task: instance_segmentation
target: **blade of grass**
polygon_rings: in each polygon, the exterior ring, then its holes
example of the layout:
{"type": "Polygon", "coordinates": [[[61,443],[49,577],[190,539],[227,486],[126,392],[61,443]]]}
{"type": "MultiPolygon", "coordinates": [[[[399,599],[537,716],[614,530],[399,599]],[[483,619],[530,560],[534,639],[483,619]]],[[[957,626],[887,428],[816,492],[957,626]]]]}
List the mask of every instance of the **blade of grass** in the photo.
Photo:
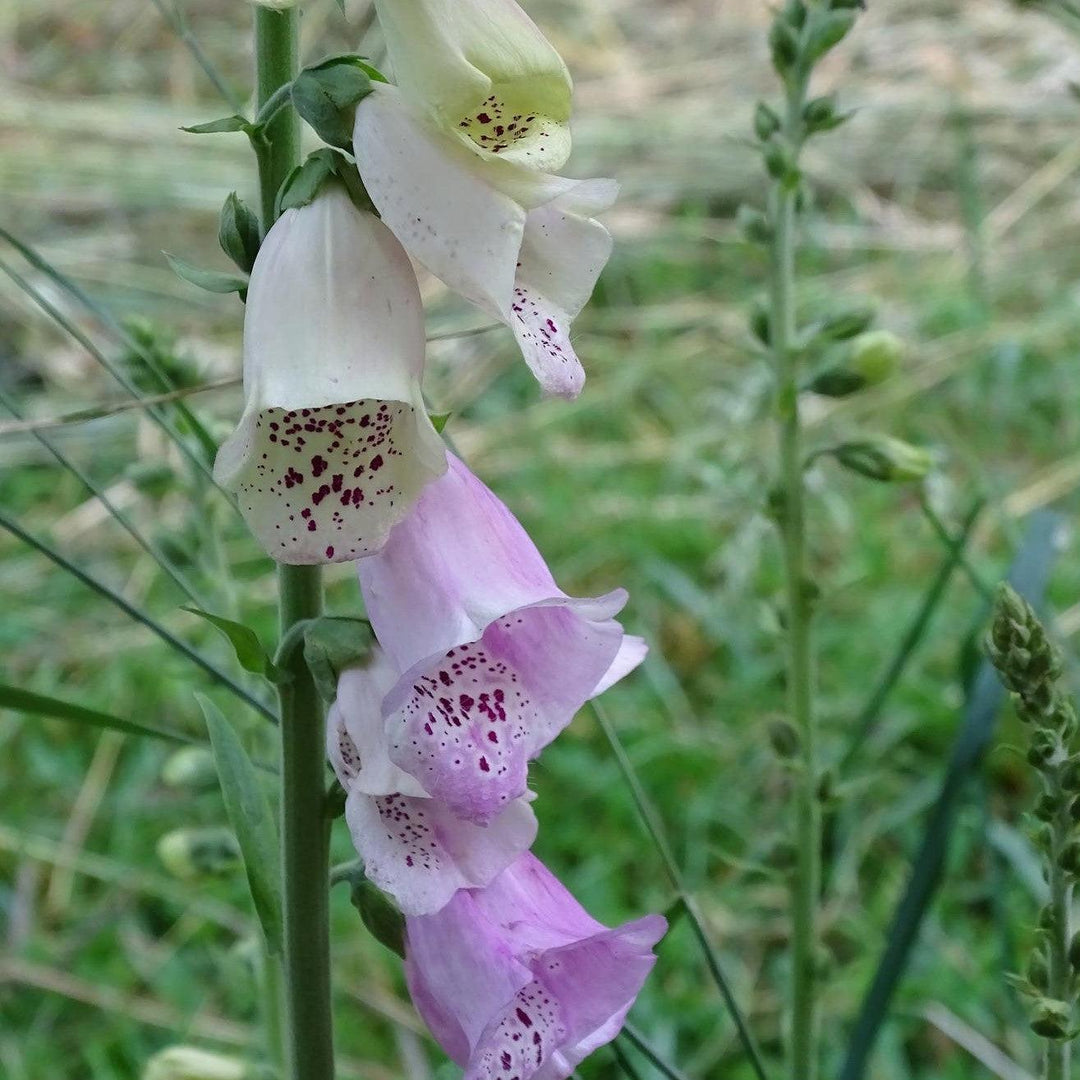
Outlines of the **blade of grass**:
{"type": "MultiPolygon", "coordinates": [[[[687,1080],[686,1074],[676,1067],[669,1064],[633,1026],[627,1023],[623,1028],[620,1038],[624,1038],[649,1060],[668,1080],[687,1080]]],[[[618,1045],[616,1041],[615,1052],[619,1053],[618,1045]]]]}
{"type": "Polygon", "coordinates": [[[932,620],[943,600],[954,573],[964,559],[964,554],[975,525],[984,506],[984,500],[978,499],[972,503],[955,538],[945,531],[941,534],[948,550],[924,595],[922,602],[901,639],[891,660],[855,721],[853,733],[840,763],[840,770],[845,769],[856,755],[873,729],[886,702],[900,680],[917,648],[925,638],[932,620]]]}
{"type": "Polygon", "coordinates": [[[170,24],[178,37],[191,54],[193,58],[226,103],[238,114],[242,111],[244,105],[231,89],[209,59],[188,26],[182,11],[175,2],[169,10],[162,0],[150,0],[164,20],[170,24]]]}
{"type": "Polygon", "coordinates": [[[629,789],[643,824],[658,852],[672,886],[682,902],[709,969],[736,1027],[738,1035],[758,1080],[766,1080],[766,1074],[759,1050],[737,1003],[714,948],[706,932],[703,920],[692,897],[685,886],[681,872],[668,842],[658,815],[651,803],[621,742],[603,707],[594,699],[591,703],[593,712],[610,745],[620,770],[629,789]]]}
{"type": "Polygon", "coordinates": [[[121,718],[77,704],[5,684],[0,684],[0,708],[10,709],[48,718],[59,719],[102,729],[109,729],[134,735],[155,738],[177,743],[195,745],[205,745],[207,740],[152,725],[121,718]]]}
{"type": "MultiPolygon", "coordinates": [[[[927,819],[920,848],[914,860],[907,887],[897,907],[886,940],[886,946],[853,1028],[840,1080],[862,1080],[871,1051],[917,939],[922,920],[940,884],[951,832],[965,785],[980,763],[992,737],[995,721],[1006,694],[990,662],[982,660],[967,699],[962,726],[955,741],[937,799],[927,819]]],[[[1061,520],[1057,514],[1046,512],[1034,515],[1009,574],[1010,584],[1036,607],[1041,604],[1054,554],[1054,538],[1061,520]]],[[[985,622],[986,611],[980,612],[979,625],[985,622]]]]}
{"type": "Polygon", "coordinates": [[[131,618],[143,625],[168,645],[191,661],[217,682],[273,723],[277,722],[276,714],[228,675],[186,643],[167,630],[147,614],[130,603],[117,592],[81,569],[49,545],[29,533],[0,509],[0,525],[88,587],[107,599],[131,618]]]}
{"type": "MultiPolygon", "coordinates": [[[[0,259],[0,269],[47,314],[72,337],[135,399],[141,402],[147,414],[177,446],[193,465],[203,478],[220,491],[227,501],[235,508],[236,504],[232,496],[217,484],[207,463],[171,425],[162,411],[156,407],[145,404],[137,387],[93,342],[27,280],[4,261],[0,259]]],[[[0,226],[0,236],[17,246],[25,254],[31,250],[17,242],[0,226]]]]}
{"type": "MultiPolygon", "coordinates": [[[[46,436],[35,430],[33,435],[43,447],[48,450],[60,465],[72,473],[93,496],[97,498],[111,516],[174,583],[188,599],[197,604],[202,604],[198,593],[179,569],[172,565],[164,555],[148,538],[144,537],[128,516],[110,500],[106,492],[46,436]]],[[[0,401],[17,419],[21,419],[20,411],[7,394],[0,388],[0,401]]]]}
{"type": "MultiPolygon", "coordinates": [[[[929,503],[923,491],[920,495],[920,507],[929,524],[948,551],[955,552],[957,544],[962,543],[962,538],[954,538],[929,503]]],[[[964,552],[959,551],[957,564],[965,573],[977,591],[988,604],[993,602],[993,589],[984,581],[979,573],[971,565],[964,552]]]]}

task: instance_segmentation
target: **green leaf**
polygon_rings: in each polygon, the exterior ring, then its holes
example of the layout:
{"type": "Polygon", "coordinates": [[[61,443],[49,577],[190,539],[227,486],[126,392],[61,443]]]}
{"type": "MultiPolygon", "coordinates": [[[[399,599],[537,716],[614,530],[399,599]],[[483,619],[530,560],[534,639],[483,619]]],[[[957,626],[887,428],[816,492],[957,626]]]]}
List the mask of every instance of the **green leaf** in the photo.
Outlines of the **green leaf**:
{"type": "Polygon", "coordinates": [[[240,115],[232,115],[226,117],[203,123],[190,126],[182,126],[180,130],[190,133],[200,134],[238,132],[243,131],[250,134],[253,127],[247,119],[240,115]]]}
{"type": "Polygon", "coordinates": [[[256,214],[233,192],[226,199],[220,215],[218,239],[222,249],[242,271],[249,274],[252,270],[261,244],[261,232],[259,220],[256,214]]]}
{"type": "Polygon", "coordinates": [[[192,606],[185,606],[183,609],[211,623],[225,634],[233,648],[238,661],[245,670],[263,676],[272,681],[278,677],[278,671],[256,634],[252,629],[244,624],[213,614],[192,606]]]}
{"type": "Polygon", "coordinates": [[[93,727],[114,730],[124,733],[161,739],[172,742],[186,744],[198,744],[201,740],[183,733],[162,728],[149,724],[124,719],[80,705],[5,684],[0,684],[0,707],[7,708],[49,718],[69,721],[93,727]]]}
{"type": "Polygon", "coordinates": [[[163,253],[170,267],[178,277],[204,290],[221,294],[236,292],[245,293],[248,284],[247,279],[231,274],[200,268],[167,252],[163,253]]]}
{"type": "Polygon", "coordinates": [[[292,85],[292,98],[294,106],[300,115],[326,143],[344,149],[351,149],[355,107],[360,100],[372,91],[372,77],[366,64],[356,57],[335,57],[304,69],[297,76],[292,85]]]}
{"type": "Polygon", "coordinates": [[[375,640],[369,622],[360,619],[344,617],[322,617],[308,622],[304,631],[304,657],[321,696],[328,702],[336,697],[338,681],[341,671],[368,657],[375,640]]]}
{"type": "Polygon", "coordinates": [[[276,214],[279,215],[286,210],[303,206],[309,204],[329,177],[336,175],[337,170],[332,151],[325,148],[314,152],[300,165],[294,168],[284,181],[278,193],[276,201],[276,214]]]}
{"type": "Polygon", "coordinates": [[[277,954],[281,948],[283,919],[278,870],[280,857],[276,822],[256,771],[235,730],[210,700],[197,694],[197,698],[206,720],[228,819],[240,846],[253,903],[265,937],[268,950],[277,954]]]}

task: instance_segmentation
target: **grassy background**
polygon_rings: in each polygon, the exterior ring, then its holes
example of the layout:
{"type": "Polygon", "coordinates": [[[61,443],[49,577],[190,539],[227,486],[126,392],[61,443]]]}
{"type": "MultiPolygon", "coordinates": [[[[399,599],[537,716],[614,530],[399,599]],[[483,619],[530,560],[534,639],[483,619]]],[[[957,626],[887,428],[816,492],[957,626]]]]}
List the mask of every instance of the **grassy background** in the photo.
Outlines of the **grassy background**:
{"type": "MultiPolygon", "coordinates": [[[[767,724],[784,710],[776,546],[762,509],[772,454],[767,372],[748,346],[745,313],[764,282],[764,260],[734,229],[736,206],[759,197],[758,165],[744,141],[754,100],[773,91],[763,40],[769,13],[758,1],[537,0],[529,6],[565,54],[579,84],[574,175],[616,175],[625,193],[609,220],[619,246],[576,335],[591,381],[577,404],[541,401],[505,330],[433,342],[429,394],[472,465],[520,515],[570,593],[629,587],[628,625],[654,644],[645,668],[606,697],[767,1057],[779,1057],[788,927],[784,878],[775,867],[786,833],[784,772],[768,746],[767,724]]],[[[812,313],[839,297],[878,302],[882,322],[910,344],[904,369],[879,389],[841,403],[808,402],[814,441],[883,430],[934,448],[939,465],[926,490],[933,508],[953,528],[977,494],[988,498],[969,557],[987,581],[1002,573],[1032,511],[1055,503],[1072,518],[1080,476],[1080,215],[1078,109],[1067,84],[1080,75],[1080,45],[1049,23],[992,0],[876,3],[820,75],[858,115],[807,157],[818,196],[801,257],[801,304],[812,313]]],[[[161,746],[7,712],[0,730],[0,1074],[13,1080],[132,1078],[155,1049],[183,1040],[221,1048],[257,1045],[257,999],[245,942],[252,929],[242,880],[175,882],[158,862],[154,845],[168,829],[224,821],[217,792],[191,797],[161,783],[161,746]]],[[[240,311],[234,298],[201,293],[171,276],[160,250],[225,269],[215,243],[217,209],[230,189],[254,198],[253,163],[242,136],[185,136],[177,127],[229,113],[151,0],[15,0],[0,11],[0,221],[130,325],[184,386],[225,379],[238,372],[240,311]]],[[[1040,885],[1021,817],[1033,794],[1009,717],[955,827],[946,883],[931,910],[873,1062],[880,1080],[1022,1075],[1036,1064],[1022,1004],[1001,974],[1024,966],[1040,885]]],[[[958,725],[964,663],[982,606],[969,578],[959,573],[870,739],[837,780],[841,829],[827,906],[826,1048],[834,1075],[958,725]]],[[[944,553],[912,490],[878,487],[825,465],[811,473],[814,562],[820,587],[821,699],[829,758],[837,759],[944,553]]],[[[198,731],[193,690],[210,684],[147,632],[10,537],[0,534],[3,680],[142,720],[198,731]]],[[[273,572],[235,517],[136,410],[45,432],[190,575],[209,609],[243,617],[272,641],[273,572]]],[[[542,827],[538,850],[596,915],[608,922],[668,907],[672,898],[601,731],[585,713],[533,769],[542,827]]],[[[0,506],[231,671],[229,651],[71,474],[27,432],[0,427],[0,506]]],[[[407,1004],[396,962],[364,934],[344,895],[334,897],[338,1037],[346,1078],[452,1077],[407,1004]]],[[[91,356],[8,277],[0,274],[0,387],[29,416],[47,418],[124,399],[91,356]]],[[[738,1080],[750,1074],[685,922],[676,923],[633,1017],[641,1030],[691,1077],[738,1080]]],[[[251,47],[247,4],[189,0],[189,28],[243,101],[251,47]]],[[[355,48],[379,56],[365,1],[350,3],[347,25],[329,0],[313,0],[304,14],[304,57],[355,48]]],[[[140,371],[117,335],[2,244],[1,257],[111,358],[140,371]]],[[[1080,630],[1080,573],[1073,534],[1065,529],[1050,593],[1063,641],[1080,630]]],[[[486,321],[425,278],[433,336],[482,325],[486,321]]],[[[225,388],[188,401],[218,437],[238,413],[239,391],[225,388]]],[[[359,602],[349,567],[330,570],[329,608],[349,614],[359,602]]],[[[249,726],[252,745],[270,745],[259,720],[216,689],[215,700],[249,726]]],[[[582,1067],[584,1077],[620,1076],[609,1050],[582,1067]]],[[[346,859],[349,839],[339,824],[334,852],[346,859]]]]}

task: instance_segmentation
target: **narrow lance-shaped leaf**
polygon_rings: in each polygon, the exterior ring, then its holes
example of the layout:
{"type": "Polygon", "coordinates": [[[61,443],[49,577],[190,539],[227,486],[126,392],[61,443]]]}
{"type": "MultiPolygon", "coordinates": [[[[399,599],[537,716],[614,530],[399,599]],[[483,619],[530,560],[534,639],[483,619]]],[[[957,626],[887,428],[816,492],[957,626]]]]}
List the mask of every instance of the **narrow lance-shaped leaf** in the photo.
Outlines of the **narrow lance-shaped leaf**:
{"type": "Polygon", "coordinates": [[[183,609],[209,622],[224,633],[234,650],[238,661],[245,670],[273,680],[277,677],[277,671],[270,657],[264,649],[255,632],[244,624],[213,614],[192,606],[187,606],[183,609]]]}
{"type": "Polygon", "coordinates": [[[279,849],[276,822],[254,767],[235,730],[211,701],[201,695],[196,696],[206,719],[227,814],[240,846],[252,898],[269,950],[275,953],[281,950],[283,920],[279,876],[279,849]]]}
{"type": "Polygon", "coordinates": [[[77,704],[9,685],[0,684],[0,708],[7,708],[48,718],[64,720],[96,728],[113,730],[139,736],[150,737],[183,744],[197,744],[202,740],[184,733],[122,718],[77,704]]]}

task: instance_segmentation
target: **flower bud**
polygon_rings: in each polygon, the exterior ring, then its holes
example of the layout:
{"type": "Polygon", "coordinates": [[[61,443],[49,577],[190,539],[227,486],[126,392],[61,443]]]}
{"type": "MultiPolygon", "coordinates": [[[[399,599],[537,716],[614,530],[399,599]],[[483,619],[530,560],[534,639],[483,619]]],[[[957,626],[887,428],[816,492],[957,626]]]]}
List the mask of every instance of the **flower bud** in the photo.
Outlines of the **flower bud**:
{"type": "Polygon", "coordinates": [[[1032,811],[1035,817],[1041,821],[1048,822],[1054,819],[1059,809],[1059,804],[1056,798],[1048,792],[1044,792],[1038,798],[1032,811]]]}
{"type": "Polygon", "coordinates": [[[1034,1032],[1044,1038],[1055,1040],[1067,1038],[1070,1031],[1070,1007],[1066,1002],[1048,998],[1040,998],[1036,1004],[1034,1017],[1031,1022],[1031,1027],[1034,1032]]]}
{"type": "Polygon", "coordinates": [[[252,1080],[254,1074],[243,1061],[194,1047],[181,1045],[169,1047],[159,1052],[147,1061],[140,1080],[252,1080]]]}
{"type": "Polygon", "coordinates": [[[1076,757],[1072,757],[1067,760],[1062,768],[1060,776],[1060,783],[1065,790],[1075,793],[1080,793],[1080,760],[1076,757]]]}
{"type": "Polygon", "coordinates": [[[766,102],[760,101],[756,104],[753,122],[755,134],[761,142],[767,142],[771,136],[777,133],[781,127],[781,122],[779,116],[766,102]]]}
{"type": "Polygon", "coordinates": [[[811,100],[804,107],[802,117],[805,130],[808,135],[831,131],[843,124],[849,118],[850,113],[837,112],[835,95],[828,95],[811,100]]]}
{"type": "Polygon", "coordinates": [[[846,397],[863,389],[866,385],[866,380],[860,375],[843,367],[832,367],[819,372],[809,383],[807,388],[813,392],[826,397],[839,398],[846,397]]]}
{"type": "Polygon", "coordinates": [[[772,178],[789,188],[793,188],[798,182],[800,174],[797,166],[787,146],[777,138],[773,138],[764,146],[763,157],[767,171],[772,178]]]}
{"type": "Polygon", "coordinates": [[[921,480],[930,472],[934,461],[927,451],[892,437],[883,435],[875,435],[864,439],[842,444],[832,450],[833,456],[848,469],[868,478],[884,482],[903,482],[921,480]]]}
{"type": "Polygon", "coordinates": [[[905,349],[903,341],[895,334],[887,330],[876,330],[860,333],[853,342],[846,366],[862,375],[870,385],[879,384],[889,377],[902,361],[905,349]]]}
{"type": "Polygon", "coordinates": [[[1027,975],[1028,980],[1039,992],[1047,989],[1049,979],[1048,964],[1044,952],[1040,949],[1036,949],[1032,954],[1028,964],[1027,975]]]}
{"type": "Polygon", "coordinates": [[[162,768],[161,775],[162,781],[169,787],[186,789],[193,792],[199,792],[213,790],[218,786],[218,779],[212,751],[204,747],[190,746],[176,751],[167,758],[162,768]]]}
{"type": "Polygon", "coordinates": [[[1080,874],[1080,841],[1072,840],[1065,847],[1060,856],[1059,863],[1062,868],[1068,873],[1072,875],[1076,875],[1080,874]]]}
{"type": "Polygon", "coordinates": [[[782,14],[782,18],[791,26],[796,29],[800,29],[805,25],[807,14],[807,9],[803,0],[788,0],[783,9],[782,14]]]}
{"type": "Polygon", "coordinates": [[[241,864],[241,857],[238,843],[234,835],[226,828],[210,828],[206,829],[179,829],[171,831],[160,838],[157,845],[157,855],[168,871],[180,879],[193,879],[205,876],[214,876],[228,873],[241,864]]]}
{"type": "Polygon", "coordinates": [[[793,759],[799,751],[801,741],[799,733],[791,723],[782,719],[775,719],[769,723],[768,728],[769,739],[775,753],[782,759],[793,759]]]}
{"type": "Polygon", "coordinates": [[[854,24],[855,16],[853,12],[844,10],[830,12],[815,20],[808,37],[805,54],[806,62],[812,65],[838,44],[847,34],[854,24]]]}
{"type": "Polygon", "coordinates": [[[1072,935],[1068,950],[1068,956],[1069,962],[1074,971],[1080,971],[1080,931],[1072,935]]]}
{"type": "Polygon", "coordinates": [[[739,206],[736,216],[736,222],[744,237],[749,241],[754,243],[767,244],[771,241],[773,233],[769,221],[762,212],[744,204],[739,206]]]}
{"type": "Polygon", "coordinates": [[[783,17],[774,20],[769,33],[769,43],[772,60],[775,69],[782,76],[793,68],[798,59],[799,51],[799,39],[796,31],[783,17]]]}

